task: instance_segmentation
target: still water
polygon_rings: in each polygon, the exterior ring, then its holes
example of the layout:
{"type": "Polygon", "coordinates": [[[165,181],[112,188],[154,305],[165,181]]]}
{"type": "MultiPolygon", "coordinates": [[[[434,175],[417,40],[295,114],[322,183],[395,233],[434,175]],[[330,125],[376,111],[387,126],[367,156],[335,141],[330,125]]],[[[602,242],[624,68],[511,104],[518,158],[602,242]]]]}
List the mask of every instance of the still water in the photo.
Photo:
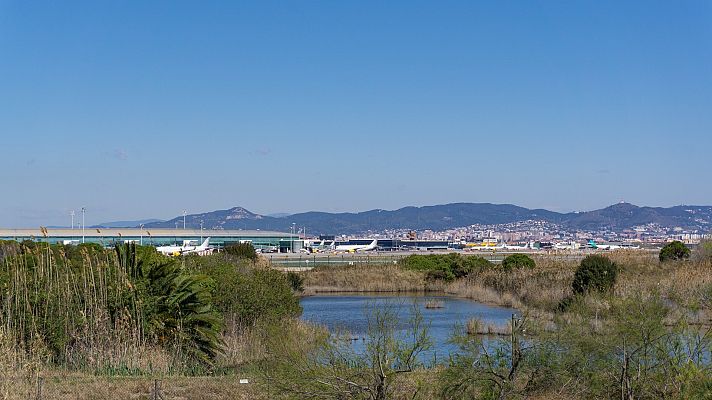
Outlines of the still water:
{"type": "MultiPolygon", "coordinates": [[[[443,360],[452,352],[457,351],[456,347],[448,343],[456,324],[465,325],[469,319],[476,317],[485,323],[492,323],[499,326],[505,326],[510,322],[512,314],[520,315],[515,309],[482,304],[471,300],[439,295],[403,295],[391,296],[380,294],[331,294],[306,297],[301,300],[303,311],[302,319],[327,327],[332,332],[347,332],[357,339],[352,342],[356,351],[362,351],[365,342],[364,338],[367,332],[368,310],[374,307],[392,307],[398,314],[398,334],[407,334],[414,304],[422,313],[425,324],[429,326],[429,334],[433,343],[432,350],[422,355],[425,362],[435,359],[443,360]],[[431,309],[425,308],[425,303],[429,300],[436,300],[442,302],[443,308],[431,309]]],[[[486,338],[485,341],[491,344],[497,338],[486,338]]]]}

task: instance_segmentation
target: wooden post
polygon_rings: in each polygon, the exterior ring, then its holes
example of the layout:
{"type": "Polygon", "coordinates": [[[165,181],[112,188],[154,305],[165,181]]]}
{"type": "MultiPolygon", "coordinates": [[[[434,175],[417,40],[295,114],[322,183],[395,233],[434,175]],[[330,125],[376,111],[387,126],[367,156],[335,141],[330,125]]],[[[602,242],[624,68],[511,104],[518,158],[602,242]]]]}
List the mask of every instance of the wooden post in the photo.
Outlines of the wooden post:
{"type": "Polygon", "coordinates": [[[36,398],[37,400],[41,400],[42,398],[42,390],[43,378],[38,376],[37,381],[36,398]]]}
{"type": "Polygon", "coordinates": [[[153,393],[152,400],[163,400],[164,398],[161,392],[161,387],[160,382],[158,379],[154,379],[154,388],[153,393]]]}

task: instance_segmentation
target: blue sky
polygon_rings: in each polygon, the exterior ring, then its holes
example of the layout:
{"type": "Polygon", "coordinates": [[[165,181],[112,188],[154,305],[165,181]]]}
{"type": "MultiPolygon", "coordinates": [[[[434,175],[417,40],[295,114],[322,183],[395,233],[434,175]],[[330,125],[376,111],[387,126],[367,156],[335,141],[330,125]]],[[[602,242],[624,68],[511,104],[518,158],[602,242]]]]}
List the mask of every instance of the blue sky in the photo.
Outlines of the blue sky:
{"type": "Polygon", "coordinates": [[[623,200],[642,205],[712,204],[712,156],[712,2],[563,1],[459,2],[249,2],[29,2],[0,0],[0,166],[3,178],[0,193],[0,227],[68,224],[69,210],[87,206],[87,224],[119,219],[166,218],[182,213],[243,206],[255,212],[350,211],[455,202],[496,202],[564,211],[595,209],[623,200]]]}

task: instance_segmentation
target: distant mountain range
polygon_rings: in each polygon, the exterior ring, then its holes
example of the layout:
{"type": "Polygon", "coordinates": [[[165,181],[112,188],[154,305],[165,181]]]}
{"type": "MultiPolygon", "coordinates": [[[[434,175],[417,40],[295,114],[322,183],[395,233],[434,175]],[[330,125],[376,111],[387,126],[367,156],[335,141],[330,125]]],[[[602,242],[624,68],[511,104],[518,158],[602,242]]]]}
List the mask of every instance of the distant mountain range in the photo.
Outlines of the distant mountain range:
{"type": "Polygon", "coordinates": [[[137,227],[141,225],[141,224],[148,225],[148,224],[162,222],[162,220],[158,219],[143,219],[145,220],[121,221],[105,222],[95,225],[91,226],[91,228],[116,228],[137,227]]]}
{"type": "MultiPolygon", "coordinates": [[[[542,220],[559,224],[566,228],[592,230],[608,228],[617,231],[650,223],[655,223],[671,229],[675,227],[708,231],[712,228],[712,206],[641,207],[627,203],[620,203],[599,210],[570,213],[560,213],[542,209],[529,209],[509,204],[473,203],[455,203],[451,204],[418,207],[407,207],[390,211],[381,209],[355,213],[304,212],[285,216],[266,216],[253,213],[241,207],[190,215],[186,215],[186,228],[199,228],[202,220],[205,229],[256,229],[289,232],[293,224],[298,228],[306,227],[307,234],[354,234],[392,229],[441,230],[478,224],[499,224],[530,220],[542,220]]],[[[182,227],[183,215],[170,220],[145,223],[146,228],[167,228],[182,227]]]]}

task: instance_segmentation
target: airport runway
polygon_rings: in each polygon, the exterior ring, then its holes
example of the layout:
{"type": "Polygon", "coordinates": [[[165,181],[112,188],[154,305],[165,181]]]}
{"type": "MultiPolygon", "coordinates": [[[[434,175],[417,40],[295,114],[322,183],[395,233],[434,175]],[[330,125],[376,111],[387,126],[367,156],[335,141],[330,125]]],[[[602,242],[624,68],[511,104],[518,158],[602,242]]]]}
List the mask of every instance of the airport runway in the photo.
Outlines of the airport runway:
{"type": "MultiPolygon", "coordinates": [[[[451,250],[419,251],[373,251],[357,253],[338,253],[330,252],[309,254],[303,253],[279,253],[261,254],[276,267],[289,268],[312,268],[316,266],[359,265],[379,265],[395,263],[407,256],[415,254],[423,255],[430,254],[440,254],[457,253],[463,255],[472,255],[482,257],[493,263],[499,263],[507,256],[513,254],[526,254],[536,257],[544,257],[561,261],[578,261],[591,254],[604,254],[608,251],[590,249],[557,251],[535,250],[517,251],[513,250],[501,251],[468,251],[451,249],[451,250]]],[[[649,252],[642,249],[634,251],[649,252]]]]}

